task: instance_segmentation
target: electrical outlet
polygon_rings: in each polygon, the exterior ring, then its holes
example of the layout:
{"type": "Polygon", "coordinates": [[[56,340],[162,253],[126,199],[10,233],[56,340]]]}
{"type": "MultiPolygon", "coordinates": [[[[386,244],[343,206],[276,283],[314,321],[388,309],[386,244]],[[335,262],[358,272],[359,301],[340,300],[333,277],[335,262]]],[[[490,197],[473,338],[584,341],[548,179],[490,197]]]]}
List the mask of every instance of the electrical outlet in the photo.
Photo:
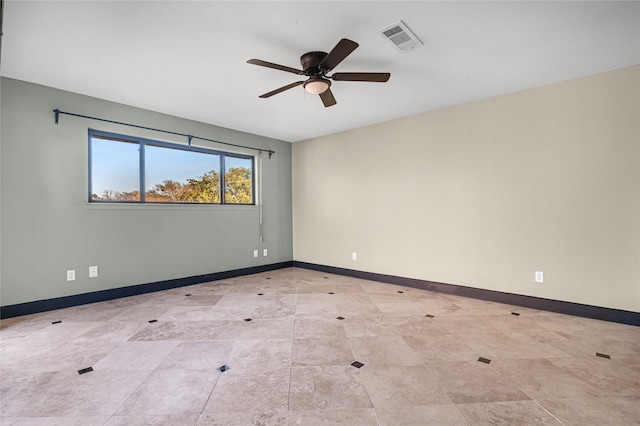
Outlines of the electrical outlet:
{"type": "Polygon", "coordinates": [[[263,256],[266,257],[267,257],[268,253],[268,249],[266,248],[264,248],[263,251],[263,256]]]}
{"type": "Polygon", "coordinates": [[[535,282],[538,283],[543,283],[544,281],[544,273],[541,271],[536,271],[535,274],[535,282]]]}
{"type": "Polygon", "coordinates": [[[357,260],[357,252],[352,252],[352,260],[357,260]]]}
{"type": "Polygon", "coordinates": [[[89,278],[93,278],[98,277],[98,266],[90,266],[89,269],[89,278]]]}
{"type": "Polygon", "coordinates": [[[254,258],[257,258],[258,256],[258,250],[254,250],[253,254],[254,258]]]}
{"type": "Polygon", "coordinates": [[[74,281],[75,279],[75,270],[67,270],[67,281],[74,281]]]}

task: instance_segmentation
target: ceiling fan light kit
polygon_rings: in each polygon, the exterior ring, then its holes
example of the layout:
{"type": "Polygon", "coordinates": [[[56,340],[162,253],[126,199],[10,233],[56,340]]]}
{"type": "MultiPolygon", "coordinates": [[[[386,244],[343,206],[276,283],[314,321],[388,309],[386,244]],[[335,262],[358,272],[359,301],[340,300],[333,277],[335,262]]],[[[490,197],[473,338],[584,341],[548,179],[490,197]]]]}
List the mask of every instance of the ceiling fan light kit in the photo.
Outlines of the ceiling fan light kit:
{"type": "Polygon", "coordinates": [[[330,87],[331,83],[330,81],[318,76],[312,76],[311,78],[303,83],[303,86],[307,92],[318,95],[326,91],[330,87]]]}
{"type": "Polygon", "coordinates": [[[329,53],[314,51],[303,54],[300,59],[302,70],[257,59],[249,59],[247,63],[310,77],[305,81],[294,82],[259,96],[261,98],[267,98],[300,85],[308,92],[319,95],[325,107],[335,105],[336,101],[330,89],[331,81],[387,82],[390,77],[390,73],[340,73],[328,74],[359,46],[356,42],[346,39],[341,39],[329,53]]]}

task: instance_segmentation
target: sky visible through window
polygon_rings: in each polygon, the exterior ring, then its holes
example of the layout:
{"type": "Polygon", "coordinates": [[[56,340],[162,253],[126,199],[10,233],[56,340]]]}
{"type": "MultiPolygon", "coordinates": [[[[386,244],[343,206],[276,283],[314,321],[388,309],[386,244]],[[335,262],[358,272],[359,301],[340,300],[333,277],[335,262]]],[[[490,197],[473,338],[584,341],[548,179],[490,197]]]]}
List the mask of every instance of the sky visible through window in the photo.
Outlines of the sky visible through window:
{"type": "MultiPolygon", "coordinates": [[[[106,190],[118,192],[130,192],[139,190],[139,144],[108,140],[92,137],[92,194],[102,195],[106,190]]],[[[147,190],[168,180],[182,183],[186,183],[189,178],[197,178],[212,170],[219,172],[219,155],[146,145],[145,152],[145,185],[147,190]]],[[[235,167],[252,167],[249,159],[225,156],[225,164],[227,169],[235,167]]]]}

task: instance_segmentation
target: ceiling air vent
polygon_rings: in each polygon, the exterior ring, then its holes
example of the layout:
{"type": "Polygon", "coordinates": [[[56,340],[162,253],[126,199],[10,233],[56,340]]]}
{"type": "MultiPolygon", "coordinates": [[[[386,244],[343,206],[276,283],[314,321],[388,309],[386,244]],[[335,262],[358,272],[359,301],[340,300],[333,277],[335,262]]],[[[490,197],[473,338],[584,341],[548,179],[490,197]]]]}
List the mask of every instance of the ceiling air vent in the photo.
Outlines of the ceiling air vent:
{"type": "Polygon", "coordinates": [[[411,51],[423,45],[423,44],[411,31],[404,22],[399,21],[378,31],[382,36],[390,41],[396,49],[402,53],[411,51]]]}

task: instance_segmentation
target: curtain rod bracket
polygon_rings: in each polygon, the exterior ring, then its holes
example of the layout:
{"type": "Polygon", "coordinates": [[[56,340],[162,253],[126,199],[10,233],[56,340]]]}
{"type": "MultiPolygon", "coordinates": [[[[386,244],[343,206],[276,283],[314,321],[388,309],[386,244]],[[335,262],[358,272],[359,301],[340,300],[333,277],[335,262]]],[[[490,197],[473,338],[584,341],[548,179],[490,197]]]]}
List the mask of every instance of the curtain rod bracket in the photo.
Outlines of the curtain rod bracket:
{"type": "Polygon", "coordinates": [[[271,159],[272,155],[276,152],[271,150],[270,150],[268,151],[269,153],[269,159],[271,159]]]}
{"type": "Polygon", "coordinates": [[[192,135],[188,135],[188,145],[191,146],[192,139],[193,137],[192,135]]]}
{"type": "Polygon", "coordinates": [[[54,109],[53,111],[55,114],[55,124],[58,124],[59,120],[59,112],[61,112],[57,109],[54,109]]]}

